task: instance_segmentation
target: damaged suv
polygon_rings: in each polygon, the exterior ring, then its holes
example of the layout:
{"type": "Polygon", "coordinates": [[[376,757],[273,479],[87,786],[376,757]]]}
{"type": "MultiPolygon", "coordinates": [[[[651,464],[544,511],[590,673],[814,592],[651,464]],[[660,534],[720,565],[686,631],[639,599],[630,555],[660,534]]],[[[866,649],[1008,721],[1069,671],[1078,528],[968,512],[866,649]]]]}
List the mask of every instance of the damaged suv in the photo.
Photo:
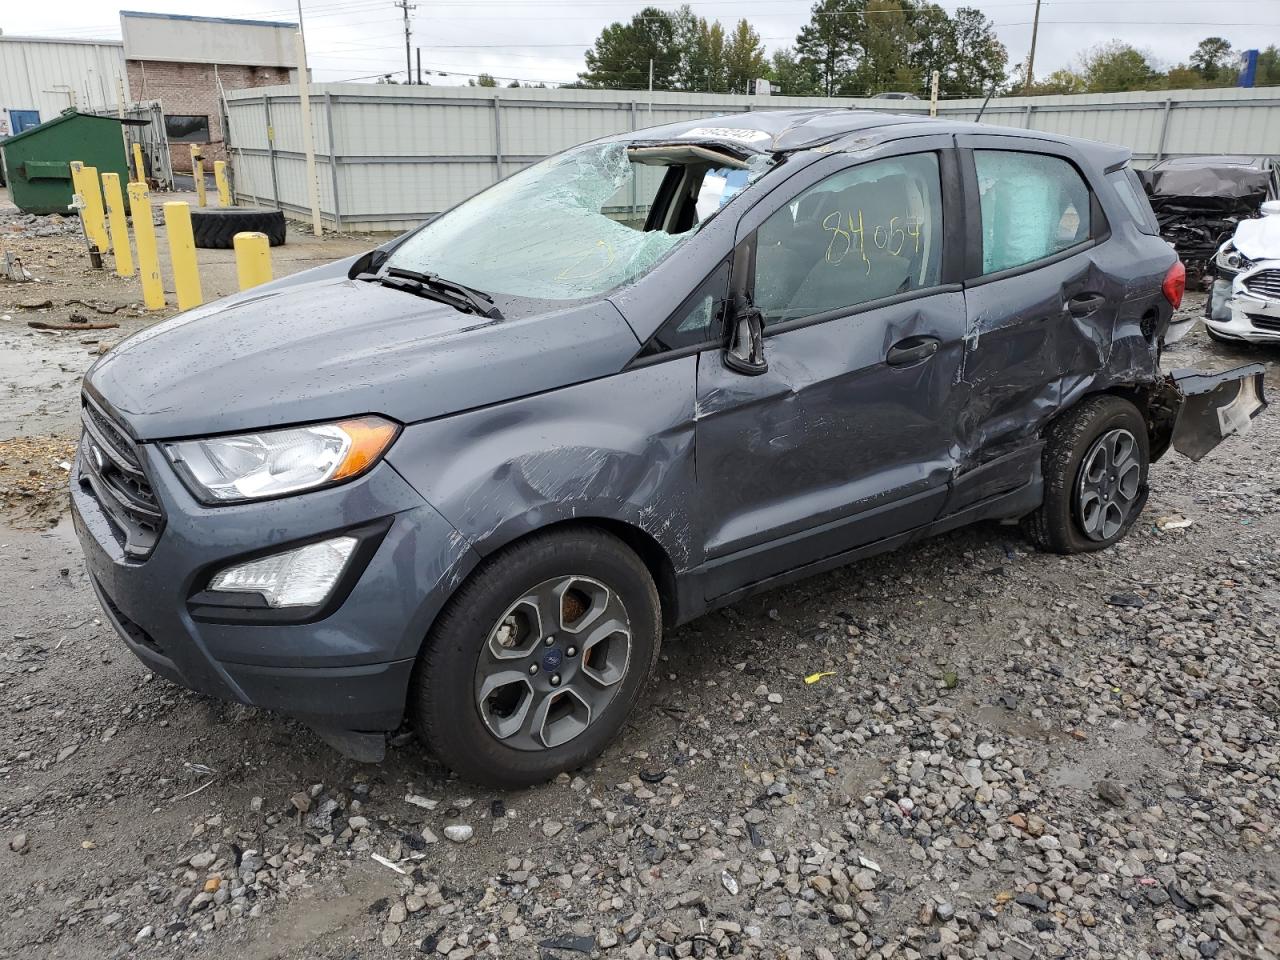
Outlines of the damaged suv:
{"type": "Polygon", "coordinates": [[[84,380],[83,437],[71,480],[74,517],[95,591],[122,639],[151,670],[201,692],[298,716],[349,755],[375,759],[407,713],[428,748],[465,779],[502,786],[532,784],[589,761],[617,734],[656,663],[662,631],[753,593],[983,519],[1021,523],[1036,546],[1065,554],[1106,548],[1128,533],[1145,505],[1149,465],[1173,447],[1196,460],[1264,408],[1260,365],[1217,375],[1160,372],[1161,346],[1184,286],[1181,264],[1162,239],[1123,149],[1018,130],[857,111],[762,112],[652,128],[581,145],[525,169],[385,247],[190,311],[130,338],[98,361],[84,380]]]}

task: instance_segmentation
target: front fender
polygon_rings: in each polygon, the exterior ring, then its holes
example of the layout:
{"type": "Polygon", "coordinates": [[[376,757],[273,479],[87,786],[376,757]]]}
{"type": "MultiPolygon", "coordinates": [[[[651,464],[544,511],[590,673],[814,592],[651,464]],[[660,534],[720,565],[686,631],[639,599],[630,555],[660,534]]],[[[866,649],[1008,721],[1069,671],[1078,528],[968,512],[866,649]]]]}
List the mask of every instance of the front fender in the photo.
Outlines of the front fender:
{"type": "Polygon", "coordinates": [[[387,461],[460,532],[470,547],[483,556],[528,533],[566,520],[598,518],[623,522],[644,531],[661,546],[678,572],[702,561],[701,541],[694,517],[693,429],[696,357],[685,357],[533,396],[406,427],[387,461]]]}

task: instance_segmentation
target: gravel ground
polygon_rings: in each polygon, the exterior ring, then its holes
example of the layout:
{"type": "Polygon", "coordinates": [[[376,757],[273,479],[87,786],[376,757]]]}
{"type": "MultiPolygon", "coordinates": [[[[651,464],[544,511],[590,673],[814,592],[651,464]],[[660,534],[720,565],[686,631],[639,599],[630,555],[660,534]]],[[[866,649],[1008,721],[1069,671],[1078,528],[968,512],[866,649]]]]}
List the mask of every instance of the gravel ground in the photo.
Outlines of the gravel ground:
{"type": "MultiPolygon", "coordinates": [[[[1280,427],[1272,411],[1197,466],[1175,455],[1154,467],[1148,513],[1126,542],[1101,554],[1066,559],[1032,552],[1014,528],[980,525],[710,614],[668,637],[658,675],[621,739],[592,767],[535,790],[495,795],[446,778],[407,735],[374,767],[341,759],[295,722],[202,698],[148,675],[100,619],[66,522],[40,530],[0,530],[0,957],[387,958],[423,954],[450,958],[833,957],[1259,957],[1280,955],[1280,711],[1276,638],[1280,630],[1280,427]]],[[[1220,368],[1265,358],[1272,395],[1280,393],[1275,352],[1218,347],[1198,332],[1169,353],[1170,365],[1220,368]]]]}

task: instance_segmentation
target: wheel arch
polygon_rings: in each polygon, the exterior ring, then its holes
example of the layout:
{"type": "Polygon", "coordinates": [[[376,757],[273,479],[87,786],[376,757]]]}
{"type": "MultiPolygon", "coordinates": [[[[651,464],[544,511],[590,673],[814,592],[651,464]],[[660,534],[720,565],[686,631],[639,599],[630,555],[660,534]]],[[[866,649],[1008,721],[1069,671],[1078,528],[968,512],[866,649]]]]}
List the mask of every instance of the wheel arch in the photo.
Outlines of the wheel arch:
{"type": "Polygon", "coordinates": [[[500,541],[487,542],[481,556],[485,559],[526,539],[554,531],[577,528],[592,528],[604,531],[618,538],[642,561],[652,577],[658,592],[663,627],[669,629],[679,622],[679,606],[676,569],[671,557],[661,543],[649,533],[636,525],[614,518],[591,516],[558,520],[530,530],[525,530],[500,541]]]}
{"type": "Polygon", "coordinates": [[[1146,424],[1150,463],[1158,462],[1170,448],[1174,423],[1176,419],[1176,407],[1171,407],[1166,403],[1162,380],[1148,383],[1128,382],[1117,383],[1082,395],[1072,404],[1059,411],[1053,419],[1057,419],[1087,400],[1099,396],[1114,396],[1129,402],[1136,408],[1146,424]]]}

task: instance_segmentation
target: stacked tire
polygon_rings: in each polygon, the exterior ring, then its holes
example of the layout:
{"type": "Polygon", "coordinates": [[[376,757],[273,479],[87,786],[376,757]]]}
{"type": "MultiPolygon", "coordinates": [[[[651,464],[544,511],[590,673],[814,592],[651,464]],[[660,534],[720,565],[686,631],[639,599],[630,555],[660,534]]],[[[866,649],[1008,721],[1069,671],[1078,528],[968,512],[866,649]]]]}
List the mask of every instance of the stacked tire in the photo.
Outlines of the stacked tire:
{"type": "Polygon", "coordinates": [[[286,242],[286,226],[283,212],[276,209],[244,207],[224,208],[192,208],[191,215],[195,246],[204,249],[232,249],[234,236],[242,232],[260,232],[268,237],[270,246],[280,246],[286,242]]]}

